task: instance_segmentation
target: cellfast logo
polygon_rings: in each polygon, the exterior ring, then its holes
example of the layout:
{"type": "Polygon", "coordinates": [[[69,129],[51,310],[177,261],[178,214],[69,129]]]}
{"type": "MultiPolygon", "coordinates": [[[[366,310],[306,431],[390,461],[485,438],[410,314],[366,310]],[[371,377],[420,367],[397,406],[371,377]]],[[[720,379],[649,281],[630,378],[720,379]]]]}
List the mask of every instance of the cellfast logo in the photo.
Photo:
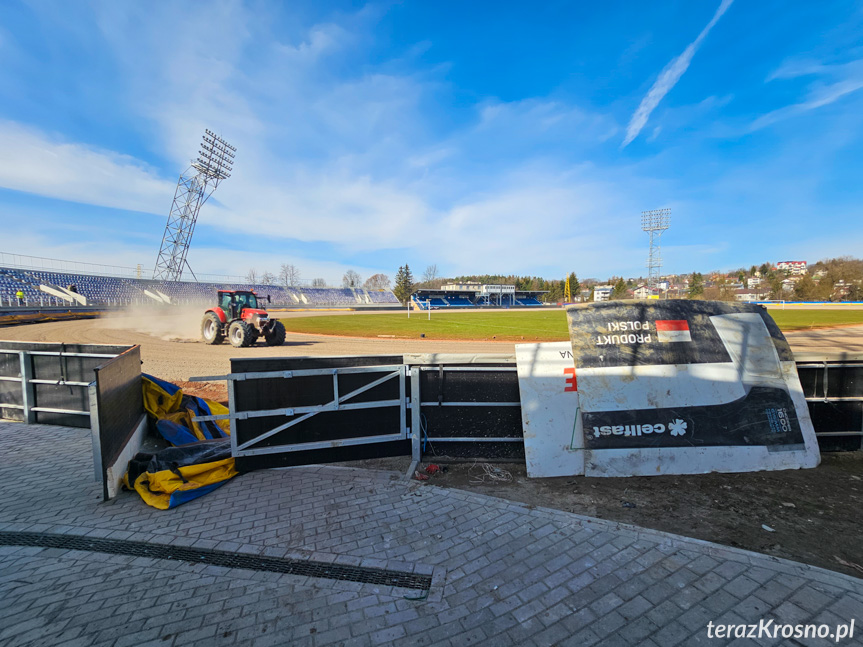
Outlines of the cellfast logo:
{"type": "Polygon", "coordinates": [[[687,422],[678,418],[671,421],[667,424],[653,424],[635,425],[593,426],[593,433],[594,437],[608,436],[620,436],[631,437],[655,434],[662,434],[668,431],[671,436],[682,436],[686,434],[688,427],[687,422]]]}

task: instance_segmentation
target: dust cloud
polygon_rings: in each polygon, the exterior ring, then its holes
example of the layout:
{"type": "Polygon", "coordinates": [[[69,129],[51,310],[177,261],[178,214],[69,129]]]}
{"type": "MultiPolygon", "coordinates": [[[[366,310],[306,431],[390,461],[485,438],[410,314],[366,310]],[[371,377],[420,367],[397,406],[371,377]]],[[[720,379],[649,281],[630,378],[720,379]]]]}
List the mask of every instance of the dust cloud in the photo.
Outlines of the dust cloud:
{"type": "Polygon", "coordinates": [[[201,340],[201,325],[206,306],[137,305],[126,308],[121,311],[105,315],[98,319],[98,326],[115,330],[125,330],[148,334],[165,341],[183,341],[192,342],[201,340]]]}

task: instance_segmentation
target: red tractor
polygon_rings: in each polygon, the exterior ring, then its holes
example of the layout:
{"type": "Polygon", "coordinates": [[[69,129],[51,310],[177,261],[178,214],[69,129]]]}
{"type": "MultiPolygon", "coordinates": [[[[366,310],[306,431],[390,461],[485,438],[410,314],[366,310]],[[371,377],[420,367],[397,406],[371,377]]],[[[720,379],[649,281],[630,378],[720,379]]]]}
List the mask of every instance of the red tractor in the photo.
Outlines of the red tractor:
{"type": "Polygon", "coordinates": [[[268,346],[280,346],[285,342],[286,332],[283,324],[275,319],[270,319],[266,310],[258,308],[258,301],[254,292],[238,290],[218,290],[218,305],[207,310],[202,321],[202,337],[207,344],[219,344],[227,337],[232,346],[240,348],[253,345],[262,334],[268,346]]]}

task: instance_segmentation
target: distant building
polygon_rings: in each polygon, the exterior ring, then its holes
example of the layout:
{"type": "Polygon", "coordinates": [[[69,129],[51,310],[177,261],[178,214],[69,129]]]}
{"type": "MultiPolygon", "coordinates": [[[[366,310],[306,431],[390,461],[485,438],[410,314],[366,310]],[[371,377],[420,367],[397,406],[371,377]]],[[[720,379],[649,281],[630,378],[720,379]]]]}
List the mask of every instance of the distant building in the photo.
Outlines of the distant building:
{"type": "Polygon", "coordinates": [[[769,293],[764,290],[742,289],[735,291],[734,297],[738,301],[743,301],[747,302],[762,301],[768,297],[769,293]]]}
{"type": "Polygon", "coordinates": [[[746,286],[749,290],[757,287],[761,285],[762,281],[761,277],[749,277],[746,282],[746,286]]]}
{"type": "Polygon", "coordinates": [[[782,271],[787,271],[792,275],[802,275],[807,273],[807,261],[783,261],[776,264],[776,269],[782,271]]]}
{"type": "Polygon", "coordinates": [[[480,289],[482,284],[479,282],[461,282],[459,283],[453,283],[441,286],[441,290],[448,291],[478,292],[480,289]]]}
{"type": "MultiPolygon", "coordinates": [[[[652,289],[652,290],[646,285],[639,285],[634,291],[634,297],[637,299],[647,299],[653,296],[660,294],[660,290],[652,289]]],[[[665,287],[662,291],[668,290],[665,287]]]]}
{"type": "Polygon", "coordinates": [[[528,291],[516,290],[515,285],[484,284],[477,282],[460,282],[445,285],[440,288],[421,288],[411,295],[411,302],[415,309],[469,308],[486,307],[533,307],[542,305],[540,300],[548,291],[528,291]]]}
{"type": "Polygon", "coordinates": [[[604,286],[594,286],[594,301],[597,302],[604,301],[608,301],[613,290],[613,286],[604,286]]]}

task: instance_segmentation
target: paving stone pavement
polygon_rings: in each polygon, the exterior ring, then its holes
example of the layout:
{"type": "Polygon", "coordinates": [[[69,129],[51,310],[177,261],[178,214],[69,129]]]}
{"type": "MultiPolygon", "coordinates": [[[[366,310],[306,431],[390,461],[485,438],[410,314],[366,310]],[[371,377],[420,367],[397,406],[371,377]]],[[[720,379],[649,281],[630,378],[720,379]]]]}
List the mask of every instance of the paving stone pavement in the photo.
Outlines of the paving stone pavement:
{"type": "Polygon", "coordinates": [[[89,430],[0,422],[0,531],[59,533],[232,551],[246,554],[309,559],[432,574],[432,587],[424,600],[414,590],[156,559],[51,548],[0,546],[0,645],[208,646],[229,645],[495,645],[817,645],[836,644],[830,639],[709,639],[707,623],[847,623],[856,620],[855,636],[840,645],[863,644],[863,580],[813,567],[705,542],[405,480],[393,473],[320,466],[254,472],[240,476],[209,495],[168,512],[149,508],[132,492],[105,504],[93,475],[89,430]]]}

